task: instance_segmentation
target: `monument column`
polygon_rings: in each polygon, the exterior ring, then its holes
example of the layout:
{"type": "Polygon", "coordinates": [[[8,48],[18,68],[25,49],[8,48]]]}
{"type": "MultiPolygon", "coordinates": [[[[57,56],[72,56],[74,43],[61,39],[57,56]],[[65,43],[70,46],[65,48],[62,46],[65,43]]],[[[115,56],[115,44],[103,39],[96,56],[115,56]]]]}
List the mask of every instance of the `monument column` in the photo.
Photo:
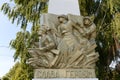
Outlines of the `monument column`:
{"type": "Polygon", "coordinates": [[[78,0],[49,0],[48,13],[51,13],[59,15],[63,14],[67,15],[65,14],[68,14],[80,15],[80,12],[78,0]]]}
{"type": "Polygon", "coordinates": [[[32,42],[40,45],[39,47],[35,45],[34,46],[34,47],[28,49],[28,51],[31,56],[32,57],[28,59],[28,63],[34,68],[34,79],[32,80],[99,80],[96,78],[95,69],[96,63],[98,60],[99,55],[95,50],[95,49],[97,46],[95,41],[96,35],[96,27],[95,25],[89,17],[87,17],[81,16],[79,6],[78,0],[49,0],[48,13],[44,14],[41,15],[41,23],[39,34],[40,35],[39,37],[40,41],[36,43],[37,42],[32,42]]]}

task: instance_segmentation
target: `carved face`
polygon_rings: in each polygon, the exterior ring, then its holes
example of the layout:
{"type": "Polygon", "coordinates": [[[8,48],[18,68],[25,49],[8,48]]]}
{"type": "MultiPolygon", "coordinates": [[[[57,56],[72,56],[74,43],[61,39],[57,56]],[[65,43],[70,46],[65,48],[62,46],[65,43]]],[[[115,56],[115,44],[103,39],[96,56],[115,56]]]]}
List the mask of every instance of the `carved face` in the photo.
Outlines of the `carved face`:
{"type": "Polygon", "coordinates": [[[60,23],[63,23],[64,21],[68,21],[68,17],[65,15],[61,15],[57,17],[59,18],[58,19],[60,23]]]}
{"type": "Polygon", "coordinates": [[[58,19],[60,23],[63,23],[65,19],[64,17],[59,17],[58,19]]]}
{"type": "Polygon", "coordinates": [[[38,33],[40,37],[45,34],[46,34],[46,29],[43,28],[42,27],[38,33]]]}
{"type": "Polygon", "coordinates": [[[38,32],[39,36],[43,35],[42,34],[42,31],[41,30],[38,32]]]}
{"type": "Polygon", "coordinates": [[[83,21],[84,25],[88,27],[91,25],[91,20],[88,18],[84,18],[83,21]]]}

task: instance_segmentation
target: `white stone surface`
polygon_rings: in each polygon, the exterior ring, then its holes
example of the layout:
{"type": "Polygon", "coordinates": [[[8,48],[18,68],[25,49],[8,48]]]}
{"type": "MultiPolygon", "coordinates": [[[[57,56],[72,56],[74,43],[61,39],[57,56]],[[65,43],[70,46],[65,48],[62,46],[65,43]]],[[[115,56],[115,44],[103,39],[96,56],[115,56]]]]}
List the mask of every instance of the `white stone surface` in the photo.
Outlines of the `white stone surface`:
{"type": "Polygon", "coordinates": [[[98,78],[73,78],[75,79],[67,78],[54,78],[50,79],[31,79],[34,80],[98,80],[98,78]]]}
{"type": "Polygon", "coordinates": [[[35,69],[34,72],[34,77],[35,79],[44,78],[49,78],[47,79],[53,78],[51,79],[56,78],[73,78],[71,79],[76,78],[96,78],[95,73],[95,69],[35,69]]]}
{"type": "Polygon", "coordinates": [[[64,14],[69,14],[70,13],[71,14],[80,15],[80,11],[79,7],[78,0],[49,0],[48,13],[59,14],[57,15],[64,14]]]}

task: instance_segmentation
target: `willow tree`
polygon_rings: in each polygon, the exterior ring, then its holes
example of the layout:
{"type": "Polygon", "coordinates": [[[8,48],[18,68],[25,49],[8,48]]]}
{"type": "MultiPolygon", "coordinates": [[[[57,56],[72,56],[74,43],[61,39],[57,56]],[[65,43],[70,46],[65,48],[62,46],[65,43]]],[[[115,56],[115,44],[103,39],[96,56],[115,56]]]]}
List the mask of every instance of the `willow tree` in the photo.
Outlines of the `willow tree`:
{"type": "Polygon", "coordinates": [[[119,8],[120,3],[119,0],[90,0],[92,1],[86,0],[79,0],[81,12],[82,15],[86,16],[90,16],[95,20],[93,20],[95,23],[97,27],[97,35],[98,35],[96,39],[97,44],[98,46],[96,50],[98,51],[100,55],[99,59],[100,59],[97,65],[98,65],[98,76],[100,79],[101,80],[110,80],[112,79],[112,75],[113,75],[110,70],[109,66],[111,62],[111,61],[116,60],[119,56],[119,52],[120,54],[119,50],[120,46],[119,48],[120,31],[120,16],[119,18],[120,14],[120,6],[119,8]]]}
{"type": "MultiPolygon", "coordinates": [[[[83,16],[91,16],[91,17],[96,25],[97,27],[97,35],[96,41],[98,46],[96,49],[96,51],[98,51],[100,55],[99,61],[97,64],[98,67],[96,68],[97,70],[97,74],[100,79],[100,80],[104,80],[108,79],[108,80],[112,79],[110,73],[109,66],[112,60],[117,60],[119,46],[119,39],[120,31],[119,27],[120,23],[119,17],[120,13],[120,6],[119,8],[120,3],[119,0],[79,0],[80,8],[81,11],[80,11],[83,16]]],[[[16,60],[16,59],[20,61],[21,65],[20,67],[26,71],[27,72],[23,74],[24,77],[24,74],[27,74],[24,79],[23,78],[18,76],[20,80],[29,80],[33,77],[29,73],[32,69],[26,63],[27,58],[29,58],[29,54],[28,53],[27,48],[32,47],[32,42],[34,41],[38,41],[38,37],[37,30],[39,30],[40,22],[40,14],[44,12],[47,12],[47,0],[12,0],[10,1],[14,2],[14,6],[9,6],[11,5],[7,3],[3,4],[3,5],[1,9],[8,17],[12,22],[13,23],[17,22],[17,25],[20,25],[22,30],[19,32],[18,32],[15,40],[12,40],[10,44],[12,48],[14,48],[16,51],[14,55],[14,59],[16,60]],[[31,30],[30,32],[26,31],[26,28],[31,26],[31,30]],[[26,77],[27,76],[29,77],[26,77]]],[[[21,75],[23,75],[19,73],[22,71],[17,72],[21,75]]],[[[113,80],[114,80],[114,74],[113,76],[113,80]]],[[[16,77],[18,75],[17,73],[16,77]]],[[[14,78],[13,80],[15,80],[14,78]]]]}
{"type": "MultiPolygon", "coordinates": [[[[15,62],[16,60],[20,62],[19,66],[17,67],[15,72],[11,75],[11,73],[8,79],[11,80],[31,80],[33,76],[32,68],[27,64],[26,63],[28,58],[30,57],[27,49],[28,48],[32,47],[33,42],[37,42],[38,40],[38,35],[37,33],[39,29],[40,25],[40,14],[44,12],[47,12],[47,1],[45,0],[9,0],[11,1],[13,5],[11,7],[11,3],[4,3],[1,8],[1,9],[5,15],[7,15],[10,21],[12,21],[12,23],[17,23],[21,28],[21,29],[16,35],[16,39],[12,40],[11,40],[10,44],[12,48],[16,50],[14,54],[14,58],[15,62]],[[26,28],[31,28],[31,31],[27,31],[26,28]]],[[[14,70],[15,69],[11,70],[14,71],[14,70]]]]}

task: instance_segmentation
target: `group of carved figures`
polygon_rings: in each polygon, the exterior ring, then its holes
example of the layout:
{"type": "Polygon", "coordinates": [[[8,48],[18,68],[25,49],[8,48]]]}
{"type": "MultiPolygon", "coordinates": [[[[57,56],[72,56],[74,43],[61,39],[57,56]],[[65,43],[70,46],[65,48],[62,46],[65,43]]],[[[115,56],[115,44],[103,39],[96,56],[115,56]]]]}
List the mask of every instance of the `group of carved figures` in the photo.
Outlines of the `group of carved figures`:
{"type": "Polygon", "coordinates": [[[97,61],[99,56],[97,52],[95,52],[96,45],[95,41],[96,35],[96,27],[94,23],[93,23],[89,17],[83,17],[82,22],[83,23],[76,23],[73,21],[69,19],[68,19],[67,15],[61,15],[57,17],[57,18],[59,22],[58,26],[57,26],[54,28],[51,27],[45,24],[44,24],[40,27],[40,31],[38,32],[39,36],[39,47],[30,48],[28,49],[29,53],[31,56],[32,57],[28,59],[28,63],[35,68],[39,68],[62,69],[68,69],[72,68],[77,69],[93,69],[95,68],[95,64],[97,61]]]}

